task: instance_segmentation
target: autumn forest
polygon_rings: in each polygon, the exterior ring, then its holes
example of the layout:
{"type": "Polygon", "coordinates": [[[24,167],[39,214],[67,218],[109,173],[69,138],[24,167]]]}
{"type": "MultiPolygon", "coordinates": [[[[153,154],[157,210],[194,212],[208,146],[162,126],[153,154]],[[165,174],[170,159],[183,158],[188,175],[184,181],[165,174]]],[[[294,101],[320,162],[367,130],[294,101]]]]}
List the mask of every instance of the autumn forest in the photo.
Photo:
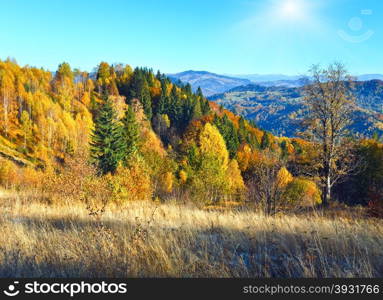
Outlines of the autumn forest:
{"type": "Polygon", "coordinates": [[[207,99],[200,88],[194,90],[190,84],[172,80],[164,74],[145,68],[101,62],[92,73],[74,69],[64,61],[55,72],[29,66],[20,66],[15,59],[0,60],[0,195],[1,202],[0,231],[0,276],[49,276],[56,277],[79,276],[96,277],[100,276],[231,277],[371,277],[383,275],[381,250],[383,233],[380,224],[383,217],[383,144],[380,135],[357,137],[347,130],[352,121],[350,114],[355,99],[350,92],[354,81],[342,64],[334,63],[325,68],[314,65],[308,72],[311,79],[305,86],[306,117],[299,125],[301,130],[293,137],[276,136],[244,118],[207,99]],[[300,258],[286,264],[290,256],[300,258]]]}

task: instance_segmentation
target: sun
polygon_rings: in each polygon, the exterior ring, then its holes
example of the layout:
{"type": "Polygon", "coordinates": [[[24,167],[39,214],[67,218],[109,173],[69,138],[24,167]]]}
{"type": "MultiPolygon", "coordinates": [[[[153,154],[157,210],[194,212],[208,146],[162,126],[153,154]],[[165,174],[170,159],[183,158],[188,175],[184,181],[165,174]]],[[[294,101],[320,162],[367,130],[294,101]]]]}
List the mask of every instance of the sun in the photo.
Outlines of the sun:
{"type": "Polygon", "coordinates": [[[298,4],[294,1],[290,1],[292,0],[284,2],[282,9],[284,13],[288,14],[290,14],[288,15],[297,13],[298,9],[299,9],[298,4]]]}
{"type": "Polygon", "coordinates": [[[280,4],[280,15],[285,18],[292,19],[301,19],[304,15],[304,7],[301,1],[297,0],[283,0],[280,4]]]}

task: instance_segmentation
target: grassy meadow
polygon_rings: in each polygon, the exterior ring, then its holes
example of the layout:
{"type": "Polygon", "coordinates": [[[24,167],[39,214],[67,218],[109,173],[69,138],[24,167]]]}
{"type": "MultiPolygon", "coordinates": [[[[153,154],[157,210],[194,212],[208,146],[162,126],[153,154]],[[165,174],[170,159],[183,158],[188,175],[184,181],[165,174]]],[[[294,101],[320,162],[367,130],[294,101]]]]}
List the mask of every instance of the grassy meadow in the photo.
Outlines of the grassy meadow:
{"type": "Polygon", "coordinates": [[[383,277],[383,232],[382,221],[364,218],[363,211],[358,209],[338,212],[336,210],[305,212],[267,216],[250,208],[203,209],[177,202],[158,203],[147,201],[130,202],[121,207],[107,206],[104,211],[87,207],[81,203],[68,205],[49,205],[30,197],[8,192],[0,192],[0,277],[383,277]]]}

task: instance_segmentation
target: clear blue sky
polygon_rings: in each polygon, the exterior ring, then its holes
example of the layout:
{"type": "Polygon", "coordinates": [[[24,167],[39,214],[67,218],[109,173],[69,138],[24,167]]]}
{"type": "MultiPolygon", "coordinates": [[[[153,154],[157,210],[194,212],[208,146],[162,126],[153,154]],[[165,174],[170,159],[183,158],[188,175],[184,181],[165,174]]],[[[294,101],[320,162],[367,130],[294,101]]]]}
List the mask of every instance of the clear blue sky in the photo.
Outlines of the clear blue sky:
{"type": "Polygon", "coordinates": [[[0,58],[13,57],[22,65],[26,64],[55,70],[60,62],[67,61],[73,66],[89,71],[101,61],[127,63],[133,66],[146,66],[169,73],[192,69],[231,74],[275,73],[292,74],[302,74],[314,63],[326,64],[335,60],[342,60],[353,74],[372,73],[383,73],[383,1],[371,0],[159,0],[107,0],[103,1],[71,0],[0,0],[0,58]]]}

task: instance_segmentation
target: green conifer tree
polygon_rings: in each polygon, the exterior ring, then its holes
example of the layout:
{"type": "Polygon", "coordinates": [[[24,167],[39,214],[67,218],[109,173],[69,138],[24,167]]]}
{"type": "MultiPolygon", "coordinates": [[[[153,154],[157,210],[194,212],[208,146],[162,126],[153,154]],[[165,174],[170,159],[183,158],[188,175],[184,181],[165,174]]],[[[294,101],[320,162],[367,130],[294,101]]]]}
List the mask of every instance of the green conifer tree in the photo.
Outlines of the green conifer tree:
{"type": "Polygon", "coordinates": [[[244,118],[241,116],[239,120],[238,136],[239,140],[240,143],[247,142],[248,142],[247,139],[248,134],[246,129],[245,122],[244,118]]]}
{"type": "Polygon", "coordinates": [[[165,89],[165,86],[163,86],[162,89],[161,94],[156,107],[156,111],[154,111],[158,114],[163,114],[167,113],[168,100],[165,89]]]}
{"type": "Polygon", "coordinates": [[[125,113],[123,120],[122,118],[123,128],[123,134],[125,146],[124,156],[124,161],[126,162],[138,151],[139,135],[139,131],[134,112],[131,106],[129,106],[125,113]]]}
{"type": "Polygon", "coordinates": [[[152,116],[152,102],[148,84],[146,80],[144,79],[143,81],[142,88],[140,92],[140,96],[139,99],[143,106],[144,112],[147,117],[148,120],[151,120],[152,116]]]}
{"type": "Polygon", "coordinates": [[[261,149],[264,150],[265,150],[265,149],[270,147],[270,139],[269,135],[265,130],[264,133],[262,137],[261,144],[261,149]]]}
{"type": "Polygon", "coordinates": [[[123,159],[125,151],[125,145],[122,128],[118,122],[115,111],[110,100],[106,99],[101,106],[97,117],[95,121],[95,127],[92,134],[90,148],[92,158],[100,173],[101,174],[114,173],[118,166],[119,162],[123,159]]]}

